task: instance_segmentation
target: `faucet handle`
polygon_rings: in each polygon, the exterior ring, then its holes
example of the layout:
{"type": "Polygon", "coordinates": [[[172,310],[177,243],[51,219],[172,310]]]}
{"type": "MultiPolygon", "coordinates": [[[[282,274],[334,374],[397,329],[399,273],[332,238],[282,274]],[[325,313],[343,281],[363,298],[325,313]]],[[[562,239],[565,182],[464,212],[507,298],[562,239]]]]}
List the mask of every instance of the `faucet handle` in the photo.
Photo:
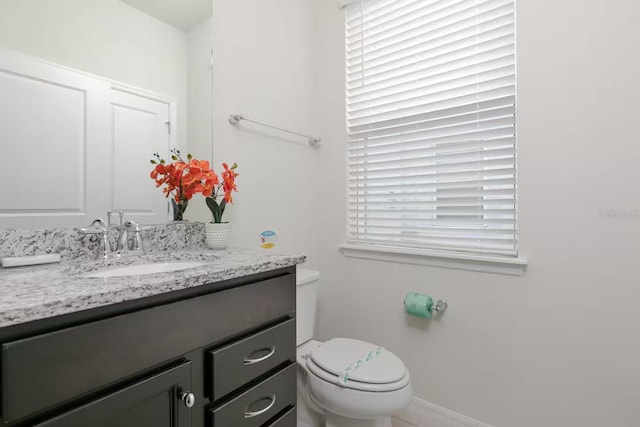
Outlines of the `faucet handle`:
{"type": "Polygon", "coordinates": [[[125,223],[125,225],[128,229],[133,235],[129,237],[128,246],[129,244],[129,250],[134,251],[142,252],[144,255],[145,251],[143,245],[142,236],[141,232],[142,228],[139,223],[131,220],[125,223]]]}
{"type": "Polygon", "coordinates": [[[143,245],[141,232],[142,228],[139,223],[131,220],[125,222],[118,238],[118,242],[116,250],[119,257],[128,252],[143,253],[145,253],[143,245]]]}
{"type": "Polygon", "coordinates": [[[90,227],[84,228],[80,228],[80,231],[84,234],[100,234],[106,232],[106,225],[103,219],[99,218],[97,218],[91,223],[90,227]]]}
{"type": "Polygon", "coordinates": [[[104,220],[101,218],[97,218],[91,223],[91,227],[95,226],[97,224],[102,227],[104,227],[106,225],[104,220]]]}
{"type": "Polygon", "coordinates": [[[131,230],[131,229],[135,232],[139,232],[143,229],[142,228],[138,222],[131,220],[124,222],[124,226],[131,230]]]}
{"type": "Polygon", "coordinates": [[[81,228],[80,231],[84,234],[97,234],[101,235],[98,244],[96,251],[96,258],[100,258],[107,259],[111,251],[111,244],[108,238],[108,229],[106,225],[102,219],[98,218],[92,222],[90,228],[81,228]]]}
{"type": "Polygon", "coordinates": [[[118,210],[119,220],[119,225],[122,226],[123,224],[123,219],[125,212],[124,210],[120,210],[119,212],[118,210]]]}
{"type": "Polygon", "coordinates": [[[108,229],[103,227],[97,251],[96,258],[108,259],[112,251],[111,243],[108,237],[108,229]]]}

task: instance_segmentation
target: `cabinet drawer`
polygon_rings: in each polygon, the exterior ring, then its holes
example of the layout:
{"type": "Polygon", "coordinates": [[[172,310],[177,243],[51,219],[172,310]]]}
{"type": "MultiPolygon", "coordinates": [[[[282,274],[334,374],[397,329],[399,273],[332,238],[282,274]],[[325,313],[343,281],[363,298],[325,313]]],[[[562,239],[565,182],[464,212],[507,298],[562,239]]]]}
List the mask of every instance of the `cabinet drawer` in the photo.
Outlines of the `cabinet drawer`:
{"type": "Polygon", "coordinates": [[[177,358],[188,352],[223,340],[279,318],[289,315],[295,311],[295,275],[287,275],[280,277],[184,300],[8,343],[2,344],[2,398],[3,420],[7,423],[116,383],[139,373],[177,358]]]}
{"type": "Polygon", "coordinates": [[[210,427],[257,427],[263,425],[277,414],[289,407],[294,407],[296,399],[296,365],[292,364],[286,368],[228,402],[220,406],[210,410],[210,427]]]}
{"type": "Polygon", "coordinates": [[[296,408],[294,407],[287,411],[286,413],[279,417],[268,426],[270,427],[296,427],[297,423],[296,416],[296,408]]]}
{"type": "Polygon", "coordinates": [[[274,368],[288,361],[294,363],[296,355],[296,341],[295,319],[292,319],[221,348],[209,352],[210,356],[211,387],[210,396],[212,400],[216,400],[274,368]]]}

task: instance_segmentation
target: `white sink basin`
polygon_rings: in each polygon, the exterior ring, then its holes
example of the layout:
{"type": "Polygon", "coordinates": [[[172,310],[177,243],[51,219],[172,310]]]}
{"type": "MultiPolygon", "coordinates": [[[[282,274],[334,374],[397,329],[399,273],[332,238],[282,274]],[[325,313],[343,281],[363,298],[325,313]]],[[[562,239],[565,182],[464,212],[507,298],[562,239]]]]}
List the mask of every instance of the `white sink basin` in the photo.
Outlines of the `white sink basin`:
{"type": "Polygon", "coordinates": [[[123,267],[111,268],[94,272],[83,274],[82,277],[97,278],[122,277],[125,276],[134,276],[158,273],[164,273],[199,267],[208,264],[204,262],[190,261],[178,261],[174,262],[163,262],[133,265],[123,267]]]}

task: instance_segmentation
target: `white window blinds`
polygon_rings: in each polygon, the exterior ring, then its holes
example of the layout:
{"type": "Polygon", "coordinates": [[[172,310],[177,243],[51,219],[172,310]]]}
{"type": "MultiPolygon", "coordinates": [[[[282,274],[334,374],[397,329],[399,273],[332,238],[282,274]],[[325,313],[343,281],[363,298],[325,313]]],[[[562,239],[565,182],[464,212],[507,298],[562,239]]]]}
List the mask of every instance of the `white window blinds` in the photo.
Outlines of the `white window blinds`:
{"type": "Polygon", "coordinates": [[[348,154],[348,241],[352,243],[516,256],[516,180],[514,0],[353,0],[346,10],[346,51],[348,154]]]}

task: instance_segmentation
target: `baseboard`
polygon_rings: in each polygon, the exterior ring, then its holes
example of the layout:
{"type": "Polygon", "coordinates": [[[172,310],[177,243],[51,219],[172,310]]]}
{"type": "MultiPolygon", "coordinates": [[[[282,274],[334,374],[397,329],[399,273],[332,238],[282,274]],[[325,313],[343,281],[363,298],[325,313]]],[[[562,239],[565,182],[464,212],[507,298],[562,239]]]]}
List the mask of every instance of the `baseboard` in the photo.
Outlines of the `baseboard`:
{"type": "Polygon", "coordinates": [[[402,412],[396,415],[394,420],[394,427],[493,427],[489,425],[428,402],[418,398],[414,397],[407,408],[402,412]]]}

